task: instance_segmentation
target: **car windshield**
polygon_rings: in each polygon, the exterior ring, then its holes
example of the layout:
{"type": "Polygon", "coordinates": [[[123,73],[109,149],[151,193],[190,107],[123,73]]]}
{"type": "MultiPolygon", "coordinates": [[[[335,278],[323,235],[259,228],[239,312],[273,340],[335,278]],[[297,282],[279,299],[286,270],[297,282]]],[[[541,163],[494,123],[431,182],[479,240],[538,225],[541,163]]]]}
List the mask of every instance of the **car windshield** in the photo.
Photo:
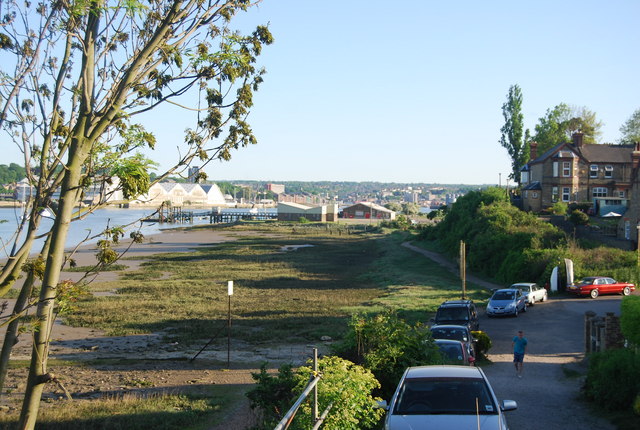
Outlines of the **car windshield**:
{"type": "Polygon", "coordinates": [[[399,392],[393,413],[403,415],[450,414],[474,415],[479,414],[497,414],[498,412],[484,380],[480,378],[460,378],[426,379],[409,379],[405,380],[399,392]]]}
{"type": "Polygon", "coordinates": [[[451,307],[447,308],[440,308],[437,312],[436,319],[441,322],[444,321],[459,321],[461,320],[466,321],[469,319],[467,310],[463,307],[451,307]]]}
{"type": "Polygon", "coordinates": [[[463,352],[461,344],[446,344],[436,343],[440,351],[446,359],[454,361],[463,361],[463,352]]]}
{"type": "Polygon", "coordinates": [[[462,341],[466,342],[468,340],[466,331],[462,329],[454,328],[442,328],[436,327],[431,329],[432,337],[435,339],[450,339],[462,341]]]}
{"type": "Polygon", "coordinates": [[[493,295],[492,300],[513,300],[515,297],[515,293],[511,291],[498,291],[493,295]]]}

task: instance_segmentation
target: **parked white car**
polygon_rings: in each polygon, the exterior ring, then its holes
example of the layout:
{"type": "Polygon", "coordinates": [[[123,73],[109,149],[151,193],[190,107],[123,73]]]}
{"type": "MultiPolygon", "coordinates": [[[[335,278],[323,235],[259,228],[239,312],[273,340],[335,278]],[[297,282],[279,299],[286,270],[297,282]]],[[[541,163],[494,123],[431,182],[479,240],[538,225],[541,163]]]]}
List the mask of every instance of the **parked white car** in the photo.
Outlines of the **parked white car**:
{"type": "Polygon", "coordinates": [[[499,402],[484,373],[479,367],[450,365],[446,366],[426,366],[410,367],[405,371],[389,404],[385,401],[378,402],[378,406],[388,410],[384,426],[384,430],[443,429],[509,430],[503,412],[517,409],[517,402],[510,400],[499,402]]]}
{"type": "Polygon", "coordinates": [[[527,305],[533,305],[537,302],[545,302],[548,298],[548,294],[546,289],[542,287],[535,283],[516,283],[512,284],[510,288],[514,288],[522,290],[523,294],[527,297],[527,305]]]}

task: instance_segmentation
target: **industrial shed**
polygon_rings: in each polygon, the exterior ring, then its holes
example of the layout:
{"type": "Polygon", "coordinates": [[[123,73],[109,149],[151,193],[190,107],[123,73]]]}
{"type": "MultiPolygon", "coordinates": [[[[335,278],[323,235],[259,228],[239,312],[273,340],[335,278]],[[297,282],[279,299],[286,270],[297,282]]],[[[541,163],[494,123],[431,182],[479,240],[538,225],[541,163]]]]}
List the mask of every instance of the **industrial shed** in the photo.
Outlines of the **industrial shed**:
{"type": "Polygon", "coordinates": [[[310,221],[319,222],[329,222],[337,220],[337,206],[335,205],[310,206],[291,202],[279,202],[277,207],[278,211],[278,220],[283,221],[297,221],[302,217],[303,217],[310,221]]]}
{"type": "Polygon", "coordinates": [[[360,202],[343,209],[343,218],[366,219],[393,220],[396,216],[395,212],[377,204],[368,202],[360,202]]]}

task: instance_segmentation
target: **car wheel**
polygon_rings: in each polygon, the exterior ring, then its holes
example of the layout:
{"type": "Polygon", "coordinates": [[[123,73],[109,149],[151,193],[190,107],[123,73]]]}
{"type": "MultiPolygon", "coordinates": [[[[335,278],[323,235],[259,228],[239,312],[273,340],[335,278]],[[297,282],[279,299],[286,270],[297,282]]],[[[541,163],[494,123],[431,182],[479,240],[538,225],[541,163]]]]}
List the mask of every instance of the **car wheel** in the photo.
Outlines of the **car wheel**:
{"type": "Polygon", "coordinates": [[[527,304],[525,303],[522,310],[523,313],[527,312],[527,304]]]}
{"type": "Polygon", "coordinates": [[[622,293],[624,296],[628,296],[630,293],[630,288],[628,287],[624,287],[622,291],[622,293]]]}
{"type": "Polygon", "coordinates": [[[516,317],[517,319],[518,315],[518,309],[516,308],[514,313],[514,317],[516,317]]]}
{"type": "Polygon", "coordinates": [[[599,294],[599,293],[598,289],[592,289],[590,292],[590,297],[593,299],[597,298],[599,294]]]}
{"type": "Polygon", "coordinates": [[[541,302],[545,302],[546,301],[548,297],[546,293],[545,293],[542,298],[541,301],[541,302]]]}

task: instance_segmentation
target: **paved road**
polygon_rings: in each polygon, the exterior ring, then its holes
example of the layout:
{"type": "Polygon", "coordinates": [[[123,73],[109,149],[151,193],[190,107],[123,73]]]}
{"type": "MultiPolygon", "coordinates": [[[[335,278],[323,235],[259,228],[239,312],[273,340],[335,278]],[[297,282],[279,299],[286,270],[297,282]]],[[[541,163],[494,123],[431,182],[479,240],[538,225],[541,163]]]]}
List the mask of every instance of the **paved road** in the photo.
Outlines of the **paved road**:
{"type": "MultiPolygon", "coordinates": [[[[594,300],[583,298],[554,298],[529,308],[527,312],[516,317],[489,318],[481,311],[480,328],[490,336],[493,345],[488,356],[493,364],[483,367],[499,399],[510,399],[518,402],[518,410],[506,413],[511,430],[561,430],[579,428],[583,430],[606,430],[616,428],[608,422],[591,414],[587,404],[579,399],[582,378],[568,378],[563,371],[563,366],[586,371],[580,364],[584,356],[584,312],[591,310],[602,316],[607,312],[620,313],[621,296],[602,296],[594,300]],[[511,343],[518,330],[523,330],[529,342],[522,380],[515,376],[511,343]]],[[[440,254],[404,243],[403,246],[420,253],[457,274],[457,265],[440,254]]],[[[467,281],[488,288],[502,288],[506,287],[485,281],[467,273],[467,281]]]]}
{"type": "Polygon", "coordinates": [[[585,311],[592,310],[602,316],[606,312],[619,313],[621,296],[602,296],[595,300],[579,298],[552,299],[529,308],[527,312],[516,317],[491,318],[481,315],[481,329],[490,335],[493,345],[489,357],[493,364],[483,367],[499,399],[509,399],[518,401],[518,410],[506,413],[511,429],[540,429],[549,430],[579,428],[583,430],[615,429],[610,423],[595,416],[590,412],[586,403],[578,399],[583,378],[568,378],[563,371],[563,366],[587,371],[580,363],[584,356],[583,324],[585,311]],[[520,329],[524,331],[529,343],[524,366],[524,374],[522,380],[516,377],[512,359],[512,339],[520,329]]]}

